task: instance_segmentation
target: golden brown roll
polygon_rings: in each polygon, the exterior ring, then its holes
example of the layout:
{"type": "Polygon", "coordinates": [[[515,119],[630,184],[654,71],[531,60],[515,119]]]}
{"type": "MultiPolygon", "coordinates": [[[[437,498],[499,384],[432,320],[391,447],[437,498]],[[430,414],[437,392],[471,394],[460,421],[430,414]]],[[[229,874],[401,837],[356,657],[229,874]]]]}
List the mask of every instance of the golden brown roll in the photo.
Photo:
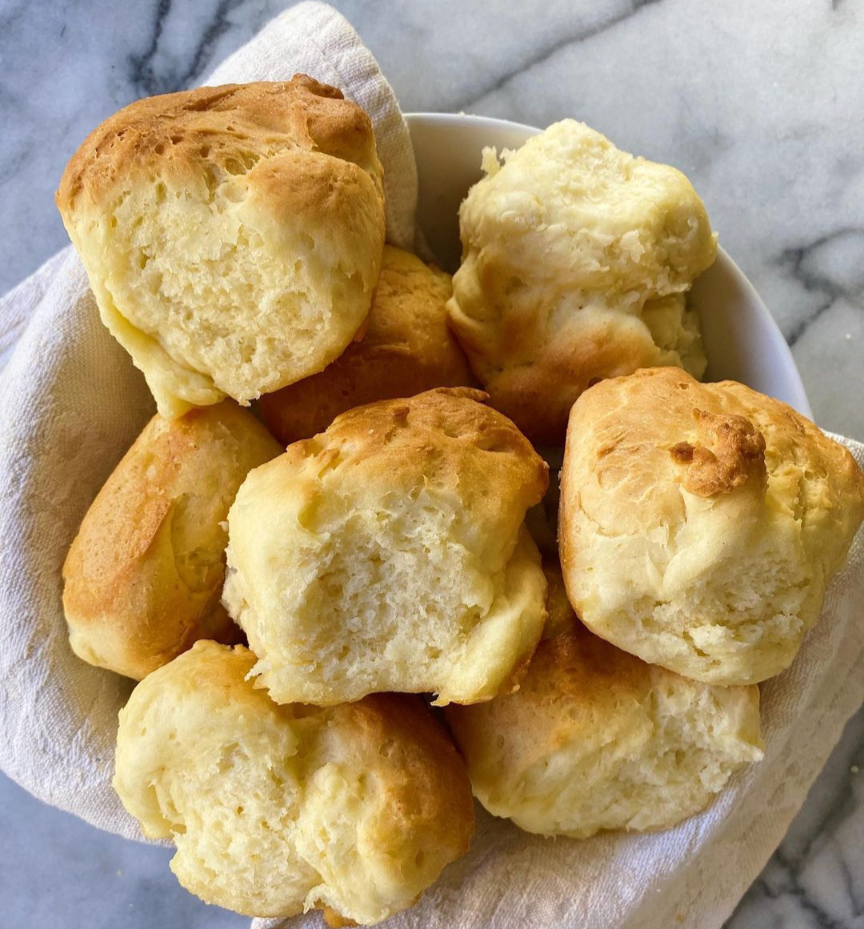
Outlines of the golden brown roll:
{"type": "Polygon", "coordinates": [[[393,695],[372,696],[358,703],[327,708],[275,704],[247,679],[256,657],[241,646],[231,649],[204,640],[138,685],[120,716],[114,785],[126,809],[139,820],[146,837],[173,839],[177,849],[170,865],[181,884],[204,900],[250,916],[291,916],[317,907],[362,924],[374,924],[412,905],[448,863],[466,853],[475,826],[470,787],[462,759],[418,698],[393,695]]]}
{"type": "Polygon", "coordinates": [[[384,235],[382,172],[369,116],[337,90],[300,74],[290,81],[203,88],[136,101],[104,122],[84,142],[66,168],[56,199],[70,237],[81,255],[104,322],[144,374],[163,415],[178,415],[190,407],[214,404],[227,395],[242,403],[318,372],[342,353],[365,321],[378,278],[384,235]]]}
{"type": "Polygon", "coordinates": [[[260,405],[263,418],[274,435],[284,444],[311,437],[327,428],[336,416],[354,407],[378,400],[411,396],[439,386],[469,386],[474,383],[466,358],[449,330],[445,305],[452,293],[450,276],[407,252],[385,245],[380,276],[363,338],[349,346],[341,356],[320,373],[261,398],[260,405]]]}
{"type": "Polygon", "coordinates": [[[341,414],[323,434],[291,446],[284,455],[249,473],[229,513],[228,573],[222,602],[245,632],[259,661],[252,672],[278,703],[305,702],[326,705],[353,700],[374,692],[434,692],[440,703],[486,700],[512,684],[540,638],[545,616],[545,582],[537,549],[524,527],[526,509],[540,500],[547,484],[547,466],[510,421],[481,402],[486,395],[467,388],[442,388],[402,400],[382,401],[341,414]]]}
{"type": "Polygon", "coordinates": [[[235,642],[240,634],[220,604],[227,538],[223,522],[237,490],[249,470],[279,454],[281,448],[253,416],[227,401],[213,407],[192,411],[175,420],[155,416],[117,466],[87,512],[65,562],[63,602],[73,651],[87,662],[139,680],[192,645],[199,637],[235,642]]]}
{"type": "Polygon", "coordinates": [[[468,768],[475,795],[491,814],[509,818],[528,832],[584,838],[604,830],[653,830],[667,828],[704,809],[737,768],[762,758],[759,728],[759,692],[757,687],[718,687],[688,680],[664,669],[651,666],[592,635],[576,619],[563,598],[560,571],[550,568],[550,621],[518,691],[475,706],[449,706],[444,712],[468,768]]]}
{"type": "Polygon", "coordinates": [[[562,564],[570,601],[586,626],[618,647],[696,680],[720,684],[751,684],[778,674],[793,661],[806,631],[816,623],[827,583],[841,567],[864,514],[864,476],[849,452],[788,406],[734,382],[700,384],[681,370],[663,367],[596,384],[578,400],[571,415],[563,470],[559,534],[562,564]]]}
{"type": "Polygon", "coordinates": [[[579,394],[597,380],[656,365],[678,365],[701,377],[706,365],[696,313],[687,308],[684,295],[695,277],[715,261],[716,242],[703,204],[686,177],[674,168],[632,157],[583,124],[566,119],[527,141],[517,152],[505,153],[503,166],[491,149],[483,153],[486,176],[471,188],[459,211],[464,260],[453,279],[454,295],[449,304],[451,324],[493,406],[510,416],[535,444],[562,445],[570,408],[579,394]]]}

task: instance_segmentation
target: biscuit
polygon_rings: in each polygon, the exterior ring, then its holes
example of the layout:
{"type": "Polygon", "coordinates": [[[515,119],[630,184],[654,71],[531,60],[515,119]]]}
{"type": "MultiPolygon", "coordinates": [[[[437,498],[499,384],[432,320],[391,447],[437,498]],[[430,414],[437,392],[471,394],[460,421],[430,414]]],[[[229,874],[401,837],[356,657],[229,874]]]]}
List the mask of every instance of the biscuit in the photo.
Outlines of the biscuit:
{"type": "Polygon", "coordinates": [[[793,661],[806,631],[817,622],[826,585],[842,565],[864,514],[864,476],[850,453],[785,404],[731,381],[701,385],[682,370],[662,367],[599,383],[580,397],[571,414],[562,478],[559,542],[569,598],[584,623],[598,635],[641,658],[697,680],[719,684],[752,684],[780,673],[793,661]]]}
{"type": "Polygon", "coordinates": [[[467,361],[447,325],[446,302],[453,293],[450,276],[407,252],[385,245],[381,271],[365,333],[360,341],[353,342],[340,357],[320,373],[261,398],[260,405],[262,416],[273,434],[285,445],[310,437],[326,429],[336,416],[356,406],[379,400],[411,396],[439,386],[471,386],[474,382],[467,361]]]}
{"type": "Polygon", "coordinates": [[[242,404],[319,371],[341,354],[366,319],[378,276],[384,237],[383,182],[371,122],[366,114],[335,89],[300,74],[290,81],[203,88],[136,101],[105,121],[84,142],[66,168],[56,198],[66,229],[80,254],[105,323],[144,374],[163,415],[178,415],[192,406],[210,405],[229,395],[242,404]]]}
{"type": "Polygon", "coordinates": [[[63,603],[73,652],[91,664],[139,680],[192,645],[200,637],[236,642],[240,634],[220,604],[227,536],[223,523],[236,492],[249,470],[280,454],[280,447],[252,415],[229,402],[194,411],[172,421],[158,415],[152,419],[112,473],[85,515],[65,562],[63,603]]]}
{"type": "Polygon", "coordinates": [[[628,155],[582,123],[566,119],[527,141],[517,152],[505,152],[503,166],[488,149],[483,160],[486,176],[471,188],[459,211],[463,261],[453,280],[454,294],[448,305],[453,328],[493,406],[508,415],[535,444],[562,445],[570,408],[580,393],[597,380],[657,365],[680,365],[699,378],[706,366],[696,314],[686,306],[684,295],[695,277],[713,263],[717,247],[704,206],[686,177],[675,169],[628,155]]]}
{"type": "MultiPolygon", "coordinates": [[[[584,839],[602,830],[653,830],[669,828],[705,808],[737,768],[763,757],[759,726],[759,692],[757,687],[719,687],[691,681],[664,669],[651,666],[590,634],[558,595],[550,605],[550,621],[518,691],[475,706],[450,706],[443,711],[467,765],[475,795],[493,815],[509,818],[527,832],[584,839]]],[[[561,591],[560,571],[550,568],[550,592],[561,591]]]]}
{"type": "Polygon", "coordinates": [[[250,916],[292,916],[313,908],[326,908],[331,916],[372,925],[412,905],[448,863],[467,852],[474,826],[470,787],[462,760],[419,698],[379,694],[354,704],[325,708],[276,704],[246,680],[256,658],[242,646],[232,649],[204,640],[138,685],[120,716],[114,785],[126,809],[139,820],[147,838],[172,838],[177,848],[170,866],[182,885],[204,900],[250,916]]]}
{"type": "Polygon", "coordinates": [[[440,703],[481,701],[514,684],[539,639],[545,618],[545,582],[537,549],[523,525],[526,510],[540,500],[547,485],[547,466],[510,421],[481,402],[486,395],[467,388],[441,388],[403,400],[382,401],[344,413],[322,434],[289,447],[284,455],[249,473],[229,513],[228,569],[223,601],[260,660],[252,672],[278,703],[305,702],[323,705],[355,700],[371,692],[433,692],[440,703]]]}

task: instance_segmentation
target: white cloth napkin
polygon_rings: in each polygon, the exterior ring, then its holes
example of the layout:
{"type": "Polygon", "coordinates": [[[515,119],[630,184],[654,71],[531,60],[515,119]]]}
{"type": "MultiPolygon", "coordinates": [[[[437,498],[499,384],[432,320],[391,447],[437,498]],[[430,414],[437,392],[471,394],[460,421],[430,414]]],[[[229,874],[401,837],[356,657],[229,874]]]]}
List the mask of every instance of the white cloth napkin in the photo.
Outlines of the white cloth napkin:
{"type": "MultiPolygon", "coordinates": [[[[0,391],[0,640],[0,768],[38,798],[130,839],[142,839],[136,822],[125,813],[110,785],[118,711],[130,693],[131,682],[80,662],[69,650],[61,603],[61,565],[81,518],[103,482],[154,410],[143,379],[101,324],[81,266],[70,249],[55,257],[0,302],[0,391]]],[[[387,922],[392,929],[570,927],[585,929],[715,929],[720,926],[779,842],[848,719],[864,699],[864,540],[859,536],[845,571],[832,583],[821,619],[790,671],[762,687],[766,761],[743,772],[708,811],[673,830],[647,836],[606,835],[584,842],[534,838],[480,811],[476,838],[469,856],[449,868],[415,908],[387,922]]],[[[392,91],[352,27],[337,13],[321,3],[303,3],[273,21],[258,37],[220,66],[207,83],[289,78],[299,70],[342,88],[371,114],[386,175],[388,240],[409,247],[414,239],[416,171],[407,130],[392,91]]],[[[297,926],[309,918],[257,921],[254,927],[297,926]]],[[[840,439],[864,465],[864,446],[840,439]]]]}

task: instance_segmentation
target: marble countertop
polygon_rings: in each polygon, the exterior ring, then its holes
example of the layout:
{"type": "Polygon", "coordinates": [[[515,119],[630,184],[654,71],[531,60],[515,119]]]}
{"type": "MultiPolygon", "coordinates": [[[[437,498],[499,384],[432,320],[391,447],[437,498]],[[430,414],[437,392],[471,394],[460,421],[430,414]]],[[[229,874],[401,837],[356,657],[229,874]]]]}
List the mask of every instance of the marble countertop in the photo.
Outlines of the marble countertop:
{"type": "MultiPolygon", "coordinates": [[[[674,164],[687,173],[705,200],[721,242],[758,288],[790,344],[820,426],[864,440],[864,101],[864,7],[853,0],[730,0],[718,5],[689,0],[547,0],[541,5],[500,0],[416,0],[387,6],[367,0],[333,0],[358,29],[390,78],[406,111],[468,111],[542,126],[567,115],[583,119],[627,150],[674,164]]],[[[0,0],[0,263],[0,292],[11,287],[67,242],[52,196],[65,162],[89,130],[115,110],[137,97],[192,85],[290,2],[267,0],[0,0]]],[[[249,921],[198,902],[179,887],[167,867],[168,850],[126,843],[38,803],[0,775],[0,909],[2,925],[143,929],[241,927],[249,921]]],[[[728,923],[734,929],[861,929],[864,920],[864,774],[864,711],[853,719],[780,848],[728,923]]]]}

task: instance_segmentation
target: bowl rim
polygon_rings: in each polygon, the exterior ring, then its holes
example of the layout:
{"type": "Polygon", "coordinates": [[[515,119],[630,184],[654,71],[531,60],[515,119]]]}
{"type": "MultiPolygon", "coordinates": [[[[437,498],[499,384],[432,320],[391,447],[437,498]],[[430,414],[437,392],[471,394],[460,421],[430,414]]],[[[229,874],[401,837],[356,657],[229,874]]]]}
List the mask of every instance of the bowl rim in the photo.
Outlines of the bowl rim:
{"type": "MultiPolygon", "coordinates": [[[[725,249],[718,243],[717,260],[723,263],[752,303],[757,313],[774,336],[774,347],[787,372],[790,387],[795,396],[792,405],[798,412],[813,420],[813,411],[805,388],[790,348],[778,324],[753,284],[725,249]]],[[[403,113],[410,132],[412,124],[453,124],[465,121],[477,126],[486,126],[490,129],[516,129],[536,134],[544,130],[527,124],[499,118],[464,113],[418,112],[403,113]]]]}

